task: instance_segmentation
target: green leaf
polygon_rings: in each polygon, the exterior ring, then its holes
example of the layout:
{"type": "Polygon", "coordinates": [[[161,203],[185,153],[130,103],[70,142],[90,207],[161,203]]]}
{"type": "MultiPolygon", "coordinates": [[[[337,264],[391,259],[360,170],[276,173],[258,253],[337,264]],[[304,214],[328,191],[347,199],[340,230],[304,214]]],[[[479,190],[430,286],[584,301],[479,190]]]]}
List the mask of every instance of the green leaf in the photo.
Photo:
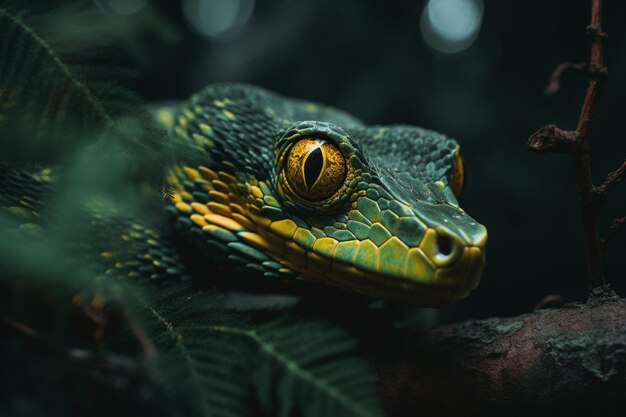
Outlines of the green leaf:
{"type": "Polygon", "coordinates": [[[248,416],[258,407],[263,415],[289,416],[293,415],[312,416],[378,416],[383,415],[375,393],[373,376],[368,366],[357,354],[359,341],[335,324],[319,320],[302,318],[284,311],[275,313],[273,319],[259,324],[251,324],[244,316],[232,314],[220,309],[211,296],[188,289],[162,288],[149,299],[144,299],[144,322],[152,322],[148,327],[156,336],[155,341],[159,351],[183,364],[207,415],[226,416],[248,416]]]}
{"type": "Polygon", "coordinates": [[[65,64],[48,43],[18,17],[0,8],[0,38],[4,40],[0,44],[0,102],[6,107],[18,107],[27,102],[38,102],[41,109],[45,110],[41,115],[41,119],[55,119],[62,115],[70,107],[82,106],[101,121],[110,122],[110,116],[101,103],[95,98],[93,94],[73,73],[69,66],[65,64]]]}

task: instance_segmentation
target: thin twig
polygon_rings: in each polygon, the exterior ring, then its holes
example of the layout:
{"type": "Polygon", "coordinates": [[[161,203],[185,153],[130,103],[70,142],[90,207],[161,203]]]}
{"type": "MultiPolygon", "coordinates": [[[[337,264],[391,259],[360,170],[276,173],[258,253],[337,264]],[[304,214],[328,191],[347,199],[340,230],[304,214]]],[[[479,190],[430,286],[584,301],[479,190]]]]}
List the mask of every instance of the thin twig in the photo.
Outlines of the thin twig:
{"type": "MultiPolygon", "coordinates": [[[[593,191],[590,162],[590,133],[595,114],[601,78],[590,76],[587,91],[580,114],[576,130],[581,142],[578,151],[574,154],[576,166],[577,182],[587,257],[588,265],[588,285],[590,289],[604,285],[604,278],[601,249],[597,232],[597,211],[594,206],[593,197],[593,191]]],[[[590,67],[603,68],[603,46],[604,34],[601,27],[602,0],[592,0],[591,15],[591,22],[587,32],[592,36],[591,49],[590,67]]]]}
{"type": "Polygon", "coordinates": [[[608,195],[626,176],[626,159],[616,170],[608,174],[604,182],[599,186],[595,187],[594,192],[599,195],[608,195]]]}
{"type": "Polygon", "coordinates": [[[591,51],[589,64],[564,63],[555,68],[547,92],[554,92],[559,89],[560,77],[567,71],[585,71],[588,75],[588,86],[575,131],[567,131],[552,125],[545,126],[533,134],[529,139],[528,146],[536,152],[569,153],[574,157],[576,169],[576,182],[582,219],[587,259],[587,280],[589,288],[595,288],[604,285],[604,276],[600,241],[597,230],[597,220],[599,209],[608,192],[620,182],[624,175],[624,166],[609,175],[604,183],[599,187],[594,187],[592,183],[590,160],[590,134],[597,104],[599,89],[602,81],[608,73],[603,63],[603,41],[607,35],[602,31],[601,22],[602,0],[591,0],[591,23],[586,29],[591,38],[591,51]]]}
{"type": "Polygon", "coordinates": [[[25,324],[4,316],[0,316],[0,323],[2,323],[8,328],[17,333],[28,340],[33,341],[38,341],[41,339],[41,335],[36,331],[30,327],[25,324]]]}
{"type": "Polygon", "coordinates": [[[564,298],[559,294],[549,294],[542,299],[534,308],[533,311],[538,311],[543,309],[559,307],[564,306],[565,302],[564,298]]]}
{"type": "Polygon", "coordinates": [[[528,142],[528,147],[538,153],[544,153],[548,152],[555,153],[574,153],[580,144],[580,140],[578,136],[577,132],[563,130],[554,125],[546,125],[531,135],[528,142]]]}
{"type": "Polygon", "coordinates": [[[90,304],[83,307],[83,312],[93,323],[95,328],[94,331],[94,341],[98,347],[103,347],[104,343],[104,330],[107,324],[107,320],[104,311],[105,300],[101,295],[96,295],[92,300],[90,304]]]}
{"type": "Polygon", "coordinates": [[[134,336],[142,348],[144,354],[145,360],[151,360],[156,359],[158,355],[157,350],[152,341],[146,332],[136,319],[130,314],[130,312],[125,309],[123,311],[125,320],[134,336]]]}
{"type": "Polygon", "coordinates": [[[603,250],[607,248],[610,242],[619,232],[621,230],[626,226],[626,216],[622,217],[614,220],[608,230],[600,240],[600,244],[603,250]]]}
{"type": "Polygon", "coordinates": [[[545,93],[549,95],[554,95],[559,91],[560,87],[561,78],[564,73],[573,71],[585,73],[590,76],[607,76],[608,73],[605,67],[598,68],[585,63],[576,63],[566,62],[558,65],[553,71],[548,85],[545,90],[545,93]]]}

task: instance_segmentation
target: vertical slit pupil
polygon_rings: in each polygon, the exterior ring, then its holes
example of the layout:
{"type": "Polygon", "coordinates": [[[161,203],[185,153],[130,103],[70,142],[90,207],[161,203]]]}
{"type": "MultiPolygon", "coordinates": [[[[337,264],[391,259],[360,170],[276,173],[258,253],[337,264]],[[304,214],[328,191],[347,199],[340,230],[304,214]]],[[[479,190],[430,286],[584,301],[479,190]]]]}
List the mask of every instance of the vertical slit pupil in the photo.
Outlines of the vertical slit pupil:
{"type": "Polygon", "coordinates": [[[307,188],[310,190],[320,176],[323,165],[323,153],[321,147],[317,147],[317,148],[310,152],[305,160],[304,169],[305,183],[307,188]]]}

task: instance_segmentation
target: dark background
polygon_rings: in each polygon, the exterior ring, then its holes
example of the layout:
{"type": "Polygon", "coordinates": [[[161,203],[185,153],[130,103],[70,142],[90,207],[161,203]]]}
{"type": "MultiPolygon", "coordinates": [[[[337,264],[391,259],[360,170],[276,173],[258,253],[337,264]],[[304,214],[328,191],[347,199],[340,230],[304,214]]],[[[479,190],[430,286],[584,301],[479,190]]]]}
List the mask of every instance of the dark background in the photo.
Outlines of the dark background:
{"type": "MultiPolygon", "coordinates": [[[[436,51],[423,40],[419,19],[426,1],[300,0],[207,0],[205,10],[216,24],[234,6],[253,7],[249,18],[233,29],[217,36],[205,36],[192,28],[179,2],[151,0],[136,13],[121,15],[115,1],[95,1],[103,17],[120,26],[133,65],[142,71],[136,87],[147,100],[183,99],[206,84],[218,81],[252,82],[285,95],[327,103],[346,110],[370,124],[413,124],[441,131],[460,140],[469,176],[460,205],[489,229],[488,258],[483,284],[466,300],[443,310],[448,320],[526,313],[547,294],[559,293],[568,301],[586,299],[586,283],[582,233],[571,158],[563,155],[535,155],[525,147],[528,136],[546,123],[554,123],[565,129],[574,129],[588,82],[582,74],[565,74],[559,94],[550,98],[543,93],[552,70],[562,61],[587,62],[590,48],[584,29],[589,24],[590,2],[565,0],[537,2],[485,0],[481,27],[474,43],[462,52],[449,54],[436,51]]],[[[611,74],[601,93],[592,142],[593,180],[598,183],[626,157],[626,138],[622,128],[626,87],[626,2],[605,2],[604,30],[609,33],[604,58],[611,74]]],[[[626,232],[614,240],[606,255],[606,276],[622,296],[626,294],[626,232]]],[[[626,190],[623,185],[612,194],[599,222],[602,234],[614,218],[626,214],[626,190]]]]}

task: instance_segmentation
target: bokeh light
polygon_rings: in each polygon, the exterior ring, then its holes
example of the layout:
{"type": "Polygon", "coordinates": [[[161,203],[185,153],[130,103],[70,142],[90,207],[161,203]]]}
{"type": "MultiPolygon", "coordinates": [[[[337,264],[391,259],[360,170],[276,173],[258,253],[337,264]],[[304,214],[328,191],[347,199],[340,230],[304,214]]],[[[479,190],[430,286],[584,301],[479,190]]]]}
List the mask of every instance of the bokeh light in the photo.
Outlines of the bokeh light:
{"type": "Polygon", "coordinates": [[[191,28],[201,35],[210,38],[222,38],[231,36],[239,32],[250,17],[254,8],[254,0],[185,0],[181,3],[184,16],[191,28]]]}
{"type": "Polygon", "coordinates": [[[483,8],[483,0],[429,0],[424,9],[421,16],[421,30],[423,38],[433,49],[446,53],[457,53],[467,48],[473,43],[477,36],[482,22],[483,8]]]}

